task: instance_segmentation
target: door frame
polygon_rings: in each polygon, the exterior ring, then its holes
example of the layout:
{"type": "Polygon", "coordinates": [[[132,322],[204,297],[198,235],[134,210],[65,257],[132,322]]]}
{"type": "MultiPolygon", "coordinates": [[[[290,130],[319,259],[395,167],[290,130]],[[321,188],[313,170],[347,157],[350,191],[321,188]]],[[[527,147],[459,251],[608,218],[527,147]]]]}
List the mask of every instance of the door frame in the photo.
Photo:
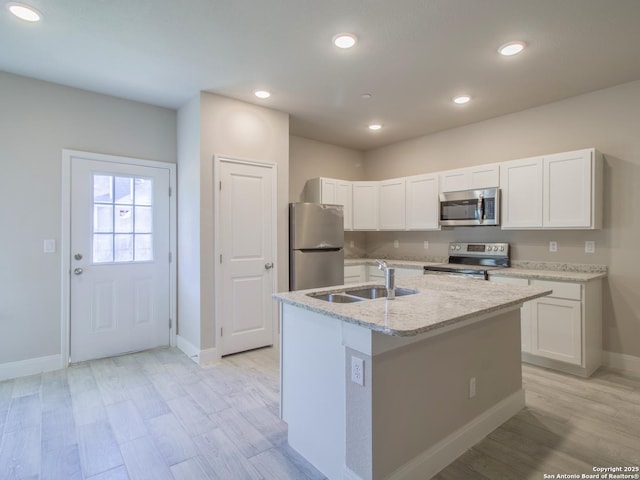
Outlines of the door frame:
{"type": "Polygon", "coordinates": [[[176,178],[176,164],[165,162],[67,149],[62,149],[62,226],[60,246],[61,258],[61,266],[60,270],[61,278],[61,367],[65,368],[70,364],[71,280],[71,163],[72,157],[80,157],[84,159],[119,164],[168,169],[170,174],[169,182],[171,193],[169,201],[169,247],[171,255],[171,262],[169,266],[170,297],[169,301],[171,324],[169,338],[171,347],[176,345],[177,307],[177,292],[176,288],[177,270],[177,253],[176,249],[177,241],[176,219],[177,205],[176,178]]]}
{"type": "MultiPolygon", "coordinates": [[[[222,254],[221,217],[221,191],[217,183],[221,181],[221,174],[220,170],[222,162],[268,168],[272,170],[272,197],[271,201],[272,213],[272,255],[274,266],[272,270],[272,291],[277,293],[279,263],[277,254],[278,248],[278,207],[277,200],[278,196],[277,183],[277,164],[246,159],[220,154],[213,154],[213,181],[214,193],[213,197],[214,227],[214,320],[214,340],[217,353],[217,358],[221,358],[223,338],[220,334],[223,313],[221,302],[215,301],[223,296],[223,276],[222,267],[218,260],[222,254]]],[[[279,335],[278,323],[279,311],[274,301],[272,307],[272,344],[277,346],[279,335]]]]}

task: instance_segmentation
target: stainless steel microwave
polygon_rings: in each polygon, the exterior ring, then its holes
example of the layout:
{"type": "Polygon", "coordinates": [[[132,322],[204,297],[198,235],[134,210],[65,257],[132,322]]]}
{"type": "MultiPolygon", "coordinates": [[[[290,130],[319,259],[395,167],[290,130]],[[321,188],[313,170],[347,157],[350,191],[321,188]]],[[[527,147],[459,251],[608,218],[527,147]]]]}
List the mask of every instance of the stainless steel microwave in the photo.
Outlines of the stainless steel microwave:
{"type": "Polygon", "coordinates": [[[486,189],[480,189],[440,193],[440,208],[439,217],[440,225],[445,226],[495,226],[499,225],[500,213],[500,190],[497,188],[490,188],[486,189]]]}

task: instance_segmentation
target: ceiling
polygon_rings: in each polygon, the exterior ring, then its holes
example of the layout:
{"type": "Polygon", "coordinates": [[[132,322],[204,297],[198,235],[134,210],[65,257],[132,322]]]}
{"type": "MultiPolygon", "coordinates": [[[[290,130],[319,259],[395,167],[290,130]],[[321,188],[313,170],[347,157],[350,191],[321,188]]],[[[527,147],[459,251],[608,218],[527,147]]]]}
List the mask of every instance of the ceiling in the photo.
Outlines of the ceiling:
{"type": "Polygon", "coordinates": [[[0,70],[175,109],[204,90],[290,113],[292,134],[362,150],[491,118],[607,87],[640,79],[640,0],[54,0],[22,0],[40,10],[44,19],[36,25],[15,19],[6,8],[0,8],[0,70]],[[340,31],[356,33],[360,42],[351,50],[338,50],[330,40],[340,31]],[[501,45],[512,40],[523,40],[529,46],[516,57],[501,57],[496,50],[501,45]],[[455,105],[450,99],[461,92],[474,97],[467,105],[455,105]],[[273,92],[268,100],[257,100],[252,92],[260,87],[273,92]],[[366,129],[370,122],[380,122],[384,127],[375,133],[366,129]],[[373,96],[363,100],[364,92],[373,96]]]}

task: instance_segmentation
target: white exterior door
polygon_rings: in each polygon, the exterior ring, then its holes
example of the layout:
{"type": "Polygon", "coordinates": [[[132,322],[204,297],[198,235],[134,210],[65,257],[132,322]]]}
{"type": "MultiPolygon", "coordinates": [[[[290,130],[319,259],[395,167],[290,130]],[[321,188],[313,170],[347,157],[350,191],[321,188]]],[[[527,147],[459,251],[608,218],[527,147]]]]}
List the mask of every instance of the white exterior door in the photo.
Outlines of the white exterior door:
{"type": "Polygon", "coordinates": [[[275,217],[276,193],[274,185],[275,174],[273,166],[237,162],[225,159],[219,159],[220,186],[219,219],[221,248],[222,288],[217,290],[222,292],[219,324],[221,328],[221,354],[225,355],[273,344],[273,320],[274,303],[271,297],[275,290],[275,217]]]}
{"type": "Polygon", "coordinates": [[[73,363],[169,345],[170,339],[170,169],[158,168],[87,159],[80,156],[73,156],[70,161],[71,176],[70,269],[70,356],[73,363]]]}

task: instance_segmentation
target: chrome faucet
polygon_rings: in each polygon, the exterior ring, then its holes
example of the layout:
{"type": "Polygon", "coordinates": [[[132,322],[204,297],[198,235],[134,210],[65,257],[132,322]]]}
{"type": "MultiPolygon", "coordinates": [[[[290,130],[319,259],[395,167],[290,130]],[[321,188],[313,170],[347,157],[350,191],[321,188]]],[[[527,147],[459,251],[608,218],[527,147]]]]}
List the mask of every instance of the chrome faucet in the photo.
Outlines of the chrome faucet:
{"type": "Polygon", "coordinates": [[[385,275],[385,285],[387,292],[387,299],[392,301],[395,297],[395,268],[388,267],[387,263],[384,261],[376,260],[378,264],[378,269],[384,271],[385,275]]]}

